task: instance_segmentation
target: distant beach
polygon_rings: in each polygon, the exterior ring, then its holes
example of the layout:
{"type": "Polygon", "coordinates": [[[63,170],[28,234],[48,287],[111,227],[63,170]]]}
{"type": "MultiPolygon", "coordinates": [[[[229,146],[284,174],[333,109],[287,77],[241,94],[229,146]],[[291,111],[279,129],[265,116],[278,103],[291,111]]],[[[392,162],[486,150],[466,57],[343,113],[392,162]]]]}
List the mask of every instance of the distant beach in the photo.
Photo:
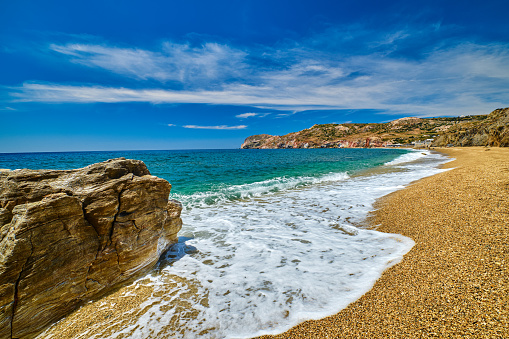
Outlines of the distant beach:
{"type": "Polygon", "coordinates": [[[388,269],[369,292],[337,314],[318,321],[307,321],[274,338],[410,338],[449,337],[504,338],[509,332],[509,292],[508,275],[509,254],[507,247],[509,236],[509,148],[446,148],[438,150],[457,159],[444,166],[453,170],[422,179],[405,189],[393,193],[378,201],[376,210],[368,220],[378,231],[401,234],[413,239],[417,243],[400,263],[388,269]]]}

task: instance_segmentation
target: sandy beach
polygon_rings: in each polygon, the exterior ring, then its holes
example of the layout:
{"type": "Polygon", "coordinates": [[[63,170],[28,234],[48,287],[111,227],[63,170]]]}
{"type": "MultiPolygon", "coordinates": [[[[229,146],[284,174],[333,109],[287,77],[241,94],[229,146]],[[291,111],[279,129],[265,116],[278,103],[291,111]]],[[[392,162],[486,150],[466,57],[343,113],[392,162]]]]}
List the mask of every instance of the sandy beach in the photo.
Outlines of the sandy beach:
{"type": "MultiPolygon", "coordinates": [[[[509,332],[509,287],[507,266],[509,262],[509,149],[495,148],[457,148],[438,150],[457,159],[445,165],[451,170],[417,181],[406,188],[386,196],[377,202],[376,208],[367,222],[379,231],[402,234],[413,239],[416,244],[400,263],[387,270],[369,292],[337,314],[317,321],[306,321],[275,338],[418,338],[439,337],[504,338],[509,332]]],[[[121,318],[123,327],[135,321],[125,315],[153,294],[152,289],[127,286],[95,303],[88,304],[61,321],[42,337],[73,338],[84,332],[99,319],[121,318]]],[[[101,334],[112,334],[121,329],[112,326],[101,334]]],[[[172,276],[173,283],[178,283],[180,277],[172,276]]],[[[181,312],[185,313],[188,306],[182,305],[181,312]]]]}
{"type": "Polygon", "coordinates": [[[306,321],[275,338],[418,338],[439,337],[476,338],[505,338],[509,332],[509,246],[509,149],[497,148],[455,148],[438,150],[456,159],[444,166],[453,170],[420,180],[407,188],[389,195],[379,201],[369,221],[378,231],[402,234],[413,239],[417,243],[400,263],[387,270],[370,291],[338,314],[316,321],[306,321]]]}

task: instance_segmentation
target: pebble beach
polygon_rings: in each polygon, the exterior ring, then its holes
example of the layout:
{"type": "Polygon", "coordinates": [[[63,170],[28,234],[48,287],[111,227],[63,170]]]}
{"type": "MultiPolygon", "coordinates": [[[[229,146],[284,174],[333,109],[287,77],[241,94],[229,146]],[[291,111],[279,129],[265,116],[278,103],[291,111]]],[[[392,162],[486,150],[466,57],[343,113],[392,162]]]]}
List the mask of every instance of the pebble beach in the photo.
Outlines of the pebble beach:
{"type": "Polygon", "coordinates": [[[400,263],[387,270],[369,292],[337,314],[317,321],[307,321],[274,338],[504,338],[509,335],[509,246],[509,149],[497,148],[453,148],[438,150],[456,159],[444,165],[451,170],[417,181],[405,189],[393,193],[378,201],[376,209],[368,220],[371,226],[382,232],[398,233],[413,239],[416,244],[400,263]]]}
{"type": "MultiPolygon", "coordinates": [[[[261,338],[427,338],[431,337],[470,338],[505,338],[509,332],[509,287],[507,265],[509,261],[508,241],[509,237],[509,149],[497,148],[453,148],[437,150],[455,159],[443,166],[450,170],[416,181],[405,188],[379,199],[364,226],[383,232],[400,234],[415,240],[415,246],[404,256],[403,260],[385,271],[370,291],[338,313],[320,320],[306,321],[279,335],[261,338]]],[[[117,326],[112,326],[98,337],[111,336],[139,316],[133,310],[155,293],[151,290],[128,285],[96,303],[88,304],[55,325],[39,338],[78,338],[85,330],[99,321],[116,318],[125,319],[117,326]]],[[[170,276],[173,284],[181,283],[178,276],[170,276]]],[[[182,312],[186,312],[189,305],[181,304],[182,312]]],[[[159,333],[153,337],[163,338],[165,334],[159,333]]]]}

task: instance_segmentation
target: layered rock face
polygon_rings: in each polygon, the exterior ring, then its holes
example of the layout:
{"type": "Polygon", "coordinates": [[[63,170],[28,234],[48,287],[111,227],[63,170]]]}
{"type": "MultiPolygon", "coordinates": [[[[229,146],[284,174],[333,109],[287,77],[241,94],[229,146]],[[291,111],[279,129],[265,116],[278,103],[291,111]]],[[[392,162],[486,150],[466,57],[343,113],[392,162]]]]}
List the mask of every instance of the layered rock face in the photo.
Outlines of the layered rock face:
{"type": "Polygon", "coordinates": [[[255,135],[247,137],[244,142],[241,146],[242,149],[261,148],[266,141],[267,139],[274,138],[274,136],[266,134],[262,134],[258,135],[255,135]]]}
{"type": "Polygon", "coordinates": [[[74,309],[83,301],[92,299],[111,290],[114,286],[148,270],[154,266],[162,253],[177,241],[177,233],[183,224],[180,218],[181,204],[168,198],[171,186],[167,181],[151,175],[143,162],[119,158],[76,170],[63,171],[43,170],[21,170],[0,172],[0,338],[32,338],[50,324],[56,321],[74,309]]]}
{"type": "Polygon", "coordinates": [[[452,145],[457,146],[484,146],[509,147],[509,108],[503,108],[495,110],[488,115],[487,119],[481,122],[475,122],[460,124],[449,129],[437,138],[433,145],[438,146],[452,145]]]}

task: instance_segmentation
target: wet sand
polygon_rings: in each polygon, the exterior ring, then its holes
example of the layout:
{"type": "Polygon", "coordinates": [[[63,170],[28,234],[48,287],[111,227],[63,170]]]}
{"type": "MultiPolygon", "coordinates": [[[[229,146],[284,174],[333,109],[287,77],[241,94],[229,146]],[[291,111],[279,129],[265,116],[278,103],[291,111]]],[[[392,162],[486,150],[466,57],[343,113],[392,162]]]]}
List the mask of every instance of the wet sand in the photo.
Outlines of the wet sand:
{"type": "Polygon", "coordinates": [[[306,321],[275,338],[427,338],[431,337],[482,338],[509,338],[509,215],[509,148],[455,148],[438,150],[457,159],[444,166],[453,170],[420,180],[403,190],[392,193],[380,200],[368,221],[379,231],[402,234],[413,239],[417,243],[400,263],[387,270],[369,292],[337,314],[317,321],[306,321]]]}

